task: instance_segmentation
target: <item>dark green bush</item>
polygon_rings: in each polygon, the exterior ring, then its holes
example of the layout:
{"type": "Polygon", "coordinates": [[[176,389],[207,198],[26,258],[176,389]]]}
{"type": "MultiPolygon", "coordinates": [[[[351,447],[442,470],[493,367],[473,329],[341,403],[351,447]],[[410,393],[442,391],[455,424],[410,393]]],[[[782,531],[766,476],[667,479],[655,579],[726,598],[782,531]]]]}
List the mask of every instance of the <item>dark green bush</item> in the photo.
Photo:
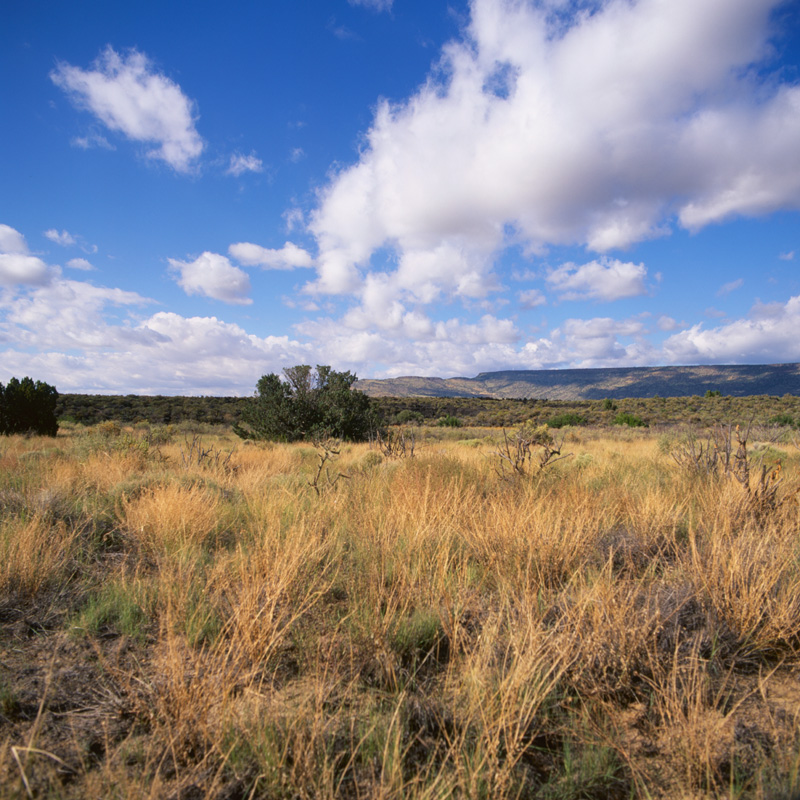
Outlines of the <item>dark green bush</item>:
{"type": "Polygon", "coordinates": [[[798,423],[792,415],[785,413],[779,413],[769,418],[768,423],[770,424],[794,428],[798,427],[798,423]]]}
{"type": "Polygon", "coordinates": [[[443,417],[438,420],[437,425],[441,427],[461,427],[462,425],[461,421],[456,417],[452,415],[448,415],[443,417]]]}
{"type": "Polygon", "coordinates": [[[336,372],[328,366],[317,366],[315,370],[306,364],[283,370],[284,380],[274,373],[262,376],[257,385],[257,396],[242,410],[240,422],[234,425],[234,430],[241,438],[278,441],[294,441],[333,437],[354,441],[366,440],[377,425],[376,415],[369,398],[363,393],[350,388],[357,379],[351,372],[336,372]]]}
{"type": "Polygon", "coordinates": [[[396,424],[420,424],[424,423],[424,417],[421,412],[407,409],[401,411],[394,416],[393,421],[396,424]]]}
{"type": "Polygon", "coordinates": [[[551,428],[561,428],[567,426],[578,426],[587,424],[587,419],[585,416],[575,413],[563,413],[550,418],[546,423],[546,425],[551,428]]]}
{"type": "Polygon", "coordinates": [[[34,382],[30,377],[25,377],[21,381],[13,376],[5,387],[0,382],[0,434],[7,435],[18,433],[33,433],[46,436],[57,436],[58,424],[55,412],[58,399],[58,393],[55,387],[41,381],[34,382]]]}
{"type": "Polygon", "coordinates": [[[630,427],[647,427],[647,424],[640,418],[630,413],[620,413],[613,419],[613,424],[618,425],[626,425],[630,427]]]}

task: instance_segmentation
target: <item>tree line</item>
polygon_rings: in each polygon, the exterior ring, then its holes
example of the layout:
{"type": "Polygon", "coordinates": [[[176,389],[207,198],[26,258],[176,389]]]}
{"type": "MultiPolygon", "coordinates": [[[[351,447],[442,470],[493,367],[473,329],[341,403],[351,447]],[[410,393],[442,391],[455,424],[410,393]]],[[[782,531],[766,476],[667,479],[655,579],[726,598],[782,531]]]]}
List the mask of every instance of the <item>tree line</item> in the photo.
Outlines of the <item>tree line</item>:
{"type": "Polygon", "coordinates": [[[800,426],[800,399],[796,395],[733,397],[710,391],[705,396],[632,398],[613,400],[565,400],[434,397],[369,397],[351,388],[357,377],[349,372],[338,372],[326,366],[301,365],[284,370],[282,377],[273,373],[260,378],[253,397],[99,395],[61,394],[51,385],[31,378],[11,378],[6,386],[0,385],[0,434],[31,432],[55,436],[59,421],[88,425],[110,420],[125,424],[168,424],[195,423],[230,426],[243,438],[264,438],[290,441],[321,436],[325,432],[346,439],[363,438],[378,427],[393,424],[436,424],[444,420],[458,420],[463,426],[510,427],[530,421],[540,424],[598,425],[613,424],[618,417],[629,415],[650,425],[677,424],[709,425],[750,421],[796,427],[800,426]]]}

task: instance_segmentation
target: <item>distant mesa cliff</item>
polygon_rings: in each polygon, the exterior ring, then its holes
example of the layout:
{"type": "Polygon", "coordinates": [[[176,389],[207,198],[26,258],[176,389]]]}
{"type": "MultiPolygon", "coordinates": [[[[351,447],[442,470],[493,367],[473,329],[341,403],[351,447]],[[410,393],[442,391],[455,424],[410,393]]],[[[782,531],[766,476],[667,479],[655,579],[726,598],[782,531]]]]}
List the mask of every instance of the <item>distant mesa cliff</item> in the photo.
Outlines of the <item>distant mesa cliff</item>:
{"type": "Polygon", "coordinates": [[[770,365],[727,365],[545,370],[512,370],[482,373],[474,378],[451,378],[401,377],[389,379],[361,379],[353,386],[371,396],[394,396],[525,398],[569,400],[615,398],[678,397],[704,394],[709,390],[732,396],[800,394],[800,363],[770,365]]]}

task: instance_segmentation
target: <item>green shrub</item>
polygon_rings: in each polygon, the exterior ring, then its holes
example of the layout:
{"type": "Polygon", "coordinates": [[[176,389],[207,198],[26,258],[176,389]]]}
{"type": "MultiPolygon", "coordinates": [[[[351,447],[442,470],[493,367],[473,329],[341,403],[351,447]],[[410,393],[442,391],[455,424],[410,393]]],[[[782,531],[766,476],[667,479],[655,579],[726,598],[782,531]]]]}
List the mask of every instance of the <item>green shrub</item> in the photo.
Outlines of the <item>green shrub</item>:
{"type": "Polygon", "coordinates": [[[571,413],[567,412],[554,416],[546,422],[546,425],[551,428],[561,428],[567,426],[577,426],[584,425],[588,422],[586,417],[576,413],[571,413]]]}
{"type": "Polygon", "coordinates": [[[262,376],[257,385],[257,396],[242,410],[240,422],[234,425],[234,432],[242,438],[288,442],[332,437],[354,441],[366,440],[377,425],[376,413],[369,399],[363,392],[350,389],[358,377],[350,372],[336,372],[328,366],[318,366],[313,370],[309,365],[300,365],[283,370],[284,380],[274,373],[262,376]]]}
{"type": "Polygon", "coordinates": [[[456,417],[452,415],[448,415],[439,419],[437,423],[438,427],[461,427],[462,425],[461,421],[456,417]]]}
{"type": "Polygon", "coordinates": [[[797,420],[789,414],[784,412],[775,415],[768,419],[768,423],[775,425],[795,428],[799,426],[797,420]]]}
{"type": "Polygon", "coordinates": [[[613,424],[618,425],[626,425],[630,427],[647,427],[647,424],[640,418],[630,413],[624,412],[617,415],[613,420],[613,424]]]}
{"type": "Polygon", "coordinates": [[[424,423],[424,417],[421,412],[407,409],[401,411],[394,416],[393,421],[396,424],[420,424],[424,423]]]}

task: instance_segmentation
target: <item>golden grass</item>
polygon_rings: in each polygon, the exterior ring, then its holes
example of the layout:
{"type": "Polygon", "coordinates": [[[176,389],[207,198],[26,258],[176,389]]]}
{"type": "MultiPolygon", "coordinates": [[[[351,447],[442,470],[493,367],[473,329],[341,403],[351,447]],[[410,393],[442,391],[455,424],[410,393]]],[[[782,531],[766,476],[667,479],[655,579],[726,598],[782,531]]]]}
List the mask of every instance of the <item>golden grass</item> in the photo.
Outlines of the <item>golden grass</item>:
{"type": "Polygon", "coordinates": [[[67,579],[80,531],[69,527],[62,521],[53,524],[41,516],[35,515],[29,518],[7,518],[0,522],[0,595],[30,597],[67,579]]]}
{"type": "MultiPolygon", "coordinates": [[[[149,797],[495,798],[515,797],[788,797],[800,787],[799,697],[792,690],[800,643],[800,553],[797,504],[791,499],[767,515],[749,513],[744,487],[723,477],[702,481],[677,467],[646,432],[569,434],[565,448],[573,456],[541,472],[504,481],[496,470],[497,433],[479,432],[470,441],[421,440],[415,459],[390,459],[363,445],[346,445],[313,485],[319,458],[311,445],[244,445],[222,435],[212,445],[231,459],[185,459],[188,441],[145,447],[135,432],[108,429],[45,440],[9,438],[0,456],[0,653],[0,722],[0,798],[23,795],[149,797]],[[20,637],[13,625],[36,619],[51,647],[20,637]],[[50,664],[47,653],[66,653],[50,664]]],[[[795,465],[785,465],[782,498],[799,482],[795,465]]]]}
{"type": "Polygon", "coordinates": [[[123,496],[119,513],[126,533],[149,554],[169,553],[204,545],[218,525],[220,502],[219,494],[205,487],[196,485],[185,487],[174,482],[163,486],[157,486],[132,499],[123,496]]]}

